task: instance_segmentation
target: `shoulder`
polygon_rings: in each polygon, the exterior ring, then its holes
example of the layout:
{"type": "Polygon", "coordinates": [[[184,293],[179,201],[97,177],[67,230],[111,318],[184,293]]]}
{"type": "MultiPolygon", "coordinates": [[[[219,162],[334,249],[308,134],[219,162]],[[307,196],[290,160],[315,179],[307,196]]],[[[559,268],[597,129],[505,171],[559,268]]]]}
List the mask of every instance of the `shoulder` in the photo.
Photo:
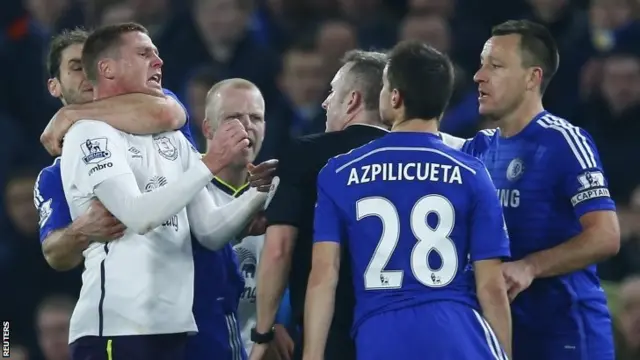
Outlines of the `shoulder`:
{"type": "Polygon", "coordinates": [[[50,177],[57,177],[59,178],[61,172],[60,167],[60,163],[61,157],[56,157],[51,165],[48,166],[43,168],[40,172],[38,176],[38,180],[45,179],[46,179],[50,177]]]}
{"type": "Polygon", "coordinates": [[[80,132],[89,131],[96,129],[101,129],[101,130],[121,132],[105,122],[97,120],[87,119],[82,119],[73,124],[70,128],[67,135],[80,132]]]}
{"type": "Polygon", "coordinates": [[[558,158],[564,160],[567,155],[574,158],[585,168],[596,166],[596,147],[590,134],[585,130],[572,124],[566,120],[551,114],[548,114],[535,121],[542,128],[541,135],[538,140],[548,149],[550,149],[554,158],[558,158]]]}
{"type": "Polygon", "coordinates": [[[484,163],[479,159],[471,154],[464,151],[449,147],[449,146],[445,144],[439,149],[435,149],[442,156],[446,158],[450,161],[450,165],[454,165],[458,166],[463,170],[475,175],[479,172],[486,172],[484,163]]]}
{"type": "Polygon", "coordinates": [[[549,144],[557,144],[568,145],[572,142],[582,142],[587,140],[591,141],[591,135],[584,129],[571,123],[567,120],[549,113],[536,120],[536,123],[543,129],[544,139],[547,139],[549,144]]]}
{"type": "Polygon", "coordinates": [[[36,192],[47,192],[54,188],[57,189],[62,187],[61,171],[60,166],[60,157],[57,157],[52,164],[42,169],[38,175],[36,179],[36,192]]]}
{"type": "Polygon", "coordinates": [[[335,171],[337,173],[353,164],[370,156],[376,153],[378,139],[369,142],[365,144],[355,148],[345,153],[336,155],[329,159],[328,164],[330,163],[335,171]]]}
{"type": "MultiPolygon", "coordinates": [[[[85,142],[91,140],[97,140],[101,139],[105,143],[107,138],[112,139],[120,138],[124,133],[104,122],[95,120],[80,120],[73,124],[65,136],[65,145],[67,145],[68,140],[85,142]]],[[[65,149],[69,146],[63,146],[63,154],[65,149]]],[[[72,145],[72,147],[76,145],[72,145]]]]}
{"type": "Polygon", "coordinates": [[[475,156],[481,155],[499,135],[498,129],[483,129],[478,132],[475,136],[465,141],[460,150],[465,153],[475,156]]]}

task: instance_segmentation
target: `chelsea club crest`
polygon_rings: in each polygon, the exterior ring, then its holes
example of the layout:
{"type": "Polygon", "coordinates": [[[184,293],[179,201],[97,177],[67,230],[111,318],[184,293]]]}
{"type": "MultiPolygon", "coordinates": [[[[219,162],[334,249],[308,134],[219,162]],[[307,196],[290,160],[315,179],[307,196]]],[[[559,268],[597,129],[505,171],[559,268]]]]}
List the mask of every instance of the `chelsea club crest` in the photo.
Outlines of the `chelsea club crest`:
{"type": "Polygon", "coordinates": [[[506,176],[509,181],[515,181],[519,179],[523,174],[525,169],[523,161],[519,158],[514,158],[509,164],[507,168],[506,176]]]}

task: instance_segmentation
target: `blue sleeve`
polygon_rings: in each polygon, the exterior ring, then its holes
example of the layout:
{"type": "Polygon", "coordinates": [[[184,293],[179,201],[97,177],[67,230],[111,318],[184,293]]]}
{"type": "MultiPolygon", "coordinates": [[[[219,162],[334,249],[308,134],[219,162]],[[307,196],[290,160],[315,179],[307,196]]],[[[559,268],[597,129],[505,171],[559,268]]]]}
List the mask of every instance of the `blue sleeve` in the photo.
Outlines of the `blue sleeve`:
{"type": "Polygon", "coordinates": [[[64,193],[60,174],[59,167],[49,167],[41,171],[36,181],[34,189],[34,202],[39,214],[39,229],[40,243],[52,232],[67,227],[72,221],[68,205],[64,193]]]}
{"type": "Polygon", "coordinates": [[[331,191],[335,191],[336,183],[336,175],[329,162],[321,171],[318,176],[317,187],[317,201],[315,209],[314,222],[314,242],[332,241],[340,243],[342,235],[342,225],[339,210],[331,196],[331,191]]]}
{"type": "Polygon", "coordinates": [[[605,210],[615,211],[615,206],[608,189],[608,183],[604,174],[597,149],[590,135],[582,129],[576,127],[566,128],[559,140],[559,144],[554,147],[553,156],[556,162],[555,169],[559,177],[560,190],[564,201],[570,201],[578,218],[589,212],[605,210]]]}
{"type": "Polygon", "coordinates": [[[504,218],[502,207],[498,198],[496,189],[486,169],[483,164],[481,167],[477,167],[477,172],[473,184],[475,188],[474,195],[474,202],[470,233],[471,237],[470,242],[470,257],[472,262],[483,260],[498,258],[506,258],[510,257],[510,250],[506,224],[504,218]]]}
{"type": "Polygon", "coordinates": [[[163,88],[163,93],[167,96],[171,97],[177,101],[182,107],[185,112],[186,117],[186,121],[182,128],[179,129],[191,144],[193,146],[197,149],[197,146],[193,137],[191,133],[190,124],[190,117],[188,111],[184,105],[177,96],[172,91],[163,88]]]}

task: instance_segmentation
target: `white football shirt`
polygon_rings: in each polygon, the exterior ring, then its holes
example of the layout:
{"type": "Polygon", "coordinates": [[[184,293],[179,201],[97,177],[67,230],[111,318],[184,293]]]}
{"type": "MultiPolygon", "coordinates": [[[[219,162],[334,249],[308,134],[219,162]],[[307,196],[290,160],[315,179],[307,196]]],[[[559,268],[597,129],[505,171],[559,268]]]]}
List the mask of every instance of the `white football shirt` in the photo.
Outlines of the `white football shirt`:
{"type": "MultiPolygon", "coordinates": [[[[250,339],[250,334],[251,330],[256,324],[256,273],[258,262],[264,243],[264,235],[260,236],[249,236],[242,239],[237,243],[234,244],[234,250],[238,259],[239,267],[245,282],[238,306],[238,319],[243,345],[248,355],[251,351],[253,343],[250,339]]],[[[214,181],[206,187],[217,205],[221,206],[230,202],[234,199],[238,191],[222,184],[222,181],[214,181]]]]}
{"type": "MultiPolygon", "coordinates": [[[[193,300],[193,266],[189,224],[186,210],[183,205],[163,222],[155,223],[143,236],[129,228],[122,238],[105,244],[94,242],[84,251],[85,263],[82,289],[70,323],[70,342],[84,336],[140,335],[195,332],[197,328],[191,311],[193,300]]],[[[203,162],[180,132],[171,132],[142,136],[123,133],[102,122],[85,120],[76,123],[68,132],[63,149],[61,167],[63,185],[72,218],[76,218],[87,210],[90,200],[96,197],[94,190],[111,179],[133,174],[140,193],[152,192],[179,182],[187,182],[185,170],[203,162]]],[[[147,209],[150,212],[174,211],[166,209],[147,209]]],[[[210,178],[204,175],[201,191],[210,178]]]]}

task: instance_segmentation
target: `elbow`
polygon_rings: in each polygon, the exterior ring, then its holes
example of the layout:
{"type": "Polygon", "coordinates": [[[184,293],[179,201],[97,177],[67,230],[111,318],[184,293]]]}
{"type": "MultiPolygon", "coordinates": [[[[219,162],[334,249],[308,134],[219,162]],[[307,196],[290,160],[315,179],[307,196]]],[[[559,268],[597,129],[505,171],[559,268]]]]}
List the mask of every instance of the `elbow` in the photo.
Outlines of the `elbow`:
{"type": "MultiPolygon", "coordinates": [[[[141,219],[139,218],[133,221],[126,221],[119,219],[125,226],[129,230],[139,235],[144,236],[155,227],[153,225],[150,221],[146,221],[146,219],[141,219]]],[[[135,218],[133,217],[124,217],[127,218],[135,218]]]]}
{"type": "Polygon", "coordinates": [[[50,255],[44,255],[45,259],[49,266],[56,271],[61,272],[63,272],[71,270],[75,268],[78,264],[74,264],[69,262],[66,262],[62,261],[54,256],[50,255]]]}
{"type": "Polygon", "coordinates": [[[185,111],[179,103],[171,98],[166,98],[160,108],[158,116],[158,120],[161,124],[162,128],[167,131],[176,130],[180,129],[186,122],[186,115],[185,111]]]}
{"type": "Polygon", "coordinates": [[[619,226],[615,225],[607,229],[600,230],[599,242],[601,243],[601,255],[604,259],[612,257],[618,254],[620,250],[621,242],[619,226]]]}
{"type": "Polygon", "coordinates": [[[53,269],[60,272],[68,271],[73,269],[81,263],[80,259],[76,259],[73,261],[70,260],[58,255],[49,245],[48,247],[45,241],[42,248],[43,255],[48,265],[53,269]]]}

